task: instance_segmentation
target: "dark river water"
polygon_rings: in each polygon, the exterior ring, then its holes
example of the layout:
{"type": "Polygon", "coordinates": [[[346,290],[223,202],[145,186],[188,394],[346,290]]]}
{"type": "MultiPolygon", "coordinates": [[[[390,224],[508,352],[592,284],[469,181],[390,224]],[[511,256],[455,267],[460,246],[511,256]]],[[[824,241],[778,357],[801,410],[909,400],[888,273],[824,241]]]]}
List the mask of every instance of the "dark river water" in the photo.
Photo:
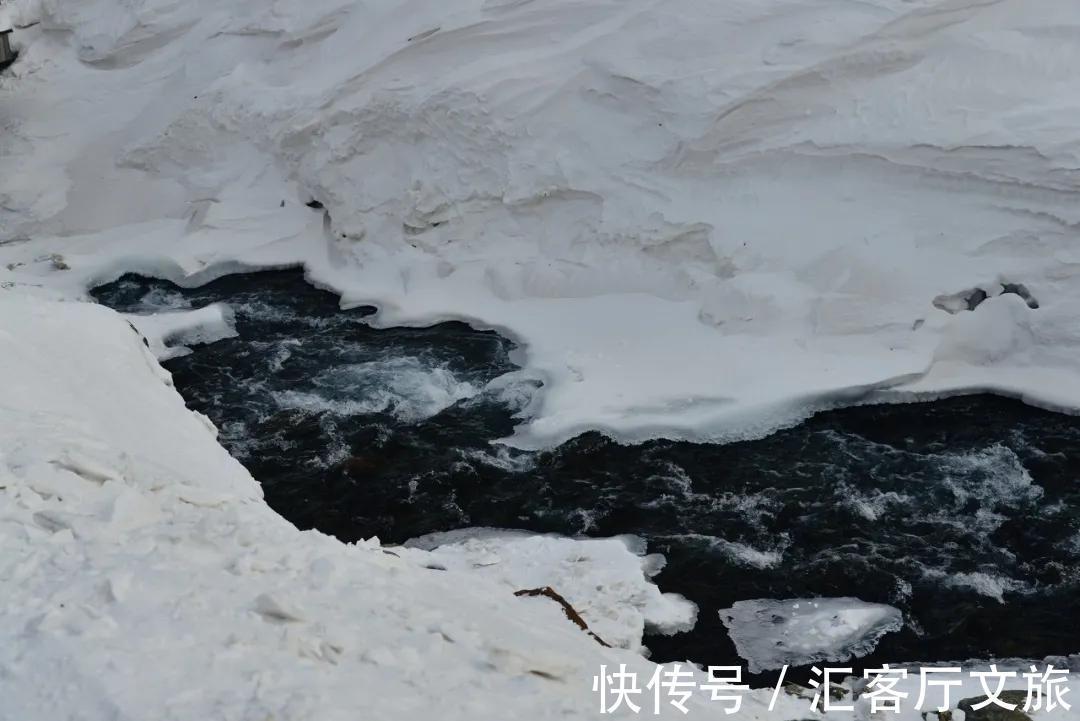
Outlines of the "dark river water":
{"type": "Polygon", "coordinates": [[[364,322],[371,309],[339,311],[336,296],[310,287],[297,270],[230,276],[193,290],[130,275],[94,291],[97,300],[120,311],[141,313],[227,303],[234,310],[238,337],[211,343],[164,364],[190,407],[208,415],[221,430],[220,441],[262,482],[269,505],[302,528],[316,528],[347,541],[374,536],[393,544],[430,532],[476,525],[593,536],[636,534],[669,561],[656,580],[663,591],[682,593],[700,606],[699,622],[692,632],[646,639],[655,661],[740,662],[716,612],[740,599],[851,596],[895,606],[904,612],[904,630],[886,636],[863,664],[1000,657],[1039,657],[1080,652],[1080,420],[983,394],[924,404],[862,407],[826,413],[762,440],[723,445],[657,441],[627,447],[590,432],[545,452],[519,452],[491,442],[510,434],[520,412],[539,389],[509,361],[510,341],[454,322],[421,329],[370,329],[364,322]]]}

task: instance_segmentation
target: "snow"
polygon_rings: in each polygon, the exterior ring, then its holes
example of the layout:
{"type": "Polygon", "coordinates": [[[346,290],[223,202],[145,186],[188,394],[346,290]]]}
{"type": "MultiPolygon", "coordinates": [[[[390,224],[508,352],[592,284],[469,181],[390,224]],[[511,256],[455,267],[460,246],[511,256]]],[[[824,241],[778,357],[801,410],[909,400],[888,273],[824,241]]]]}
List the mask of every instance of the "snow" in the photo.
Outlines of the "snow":
{"type": "Polygon", "coordinates": [[[447,568],[488,578],[512,591],[548,586],[565,598],[597,635],[610,645],[640,651],[644,631],[668,635],[692,629],[698,614],[697,606],[676,593],[663,594],[648,580],[662,569],[665,559],[657,554],[645,555],[645,542],[632,536],[606,539],[573,539],[551,535],[538,536],[518,531],[478,528],[431,534],[407,542],[406,546],[431,550],[431,555],[447,568]]]}
{"type": "Polygon", "coordinates": [[[189,353],[189,345],[205,344],[236,336],[231,311],[226,304],[215,303],[196,310],[143,314],[124,314],[130,323],[147,340],[147,345],[158,360],[162,361],[189,353]]]}
{"type": "Polygon", "coordinates": [[[756,673],[789,665],[807,665],[825,662],[841,662],[870,653],[884,634],[900,630],[903,624],[902,613],[889,605],[868,603],[852,598],[812,598],[782,600],[762,599],[738,601],[731,608],[720,611],[720,616],[740,656],[747,661],[749,670],[756,673]]]}
{"type": "Polygon", "coordinates": [[[539,548],[524,535],[497,552],[507,558],[539,556],[540,563],[504,577],[467,568],[430,569],[434,564],[463,565],[475,548],[450,563],[453,553],[382,548],[376,540],[349,546],[314,531],[300,532],[264,505],[259,485],[217,444],[210,423],[188,410],[143,342],[122,317],[100,306],[42,300],[0,293],[0,376],[5,379],[0,415],[0,575],[0,685],[5,717],[28,719],[132,719],[144,717],[148,707],[161,719],[223,718],[354,719],[361,708],[365,718],[426,719],[435,707],[447,718],[584,718],[596,706],[589,682],[601,665],[624,663],[646,675],[651,667],[639,654],[602,647],[569,622],[555,603],[513,597],[507,578],[552,585],[575,576],[565,568],[579,553],[605,563],[615,557],[636,579],[619,579],[617,570],[593,565],[583,578],[612,584],[594,605],[589,589],[573,588],[584,610],[601,608],[619,618],[621,603],[646,616],[670,601],[645,582],[641,560],[623,541],[542,539],[539,548]],[[552,579],[543,546],[558,546],[552,579]]]}
{"type": "MultiPolygon", "coordinates": [[[[543,598],[515,598],[515,586],[551,585],[566,592],[596,628],[629,642],[642,617],[669,631],[690,621],[692,605],[658,591],[645,580],[661,566],[634,538],[575,540],[470,530],[426,541],[437,549],[383,548],[376,539],[350,546],[314,531],[300,532],[265,505],[259,485],[217,443],[208,420],[187,410],[148,348],[121,315],[93,304],[51,301],[4,291],[0,296],[0,375],[5,381],[0,413],[0,619],[0,688],[5,716],[22,719],[140,719],[151,708],[160,719],[356,719],[430,719],[434,710],[447,719],[595,718],[598,700],[590,685],[593,674],[625,664],[645,683],[656,667],[630,650],[603,647],[570,622],[556,603],[543,598]]],[[[739,718],[782,721],[805,717],[807,702],[784,693],[770,713],[768,688],[748,693],[739,718]]],[[[689,718],[714,718],[717,708],[702,693],[691,701],[689,718]]],[[[664,705],[661,717],[685,718],[676,708],[664,705]]]]}
{"type": "Polygon", "coordinates": [[[86,286],[134,269],[192,285],[239,268],[303,264],[311,280],[342,293],[344,304],[376,303],[378,324],[421,324],[452,317],[504,331],[523,344],[522,360],[546,388],[510,442],[527,447],[547,446],[590,428],[630,441],[659,436],[728,440],[765,434],[826,407],[878,400],[910,400],[989,389],[1057,409],[1079,410],[1076,256],[1068,228],[1079,219],[1073,199],[1078,152],[1070,128],[1080,81],[1071,70],[1080,52],[1065,32],[1080,12],[1069,0],[1048,0],[1034,19],[1021,0],[955,6],[927,0],[676,1],[561,0],[544,4],[474,0],[353,3],[340,0],[212,3],[21,0],[4,9],[34,26],[16,34],[26,50],[4,78],[4,151],[10,170],[0,179],[2,258],[16,286],[40,294],[80,297],[86,286]],[[935,298],[1022,283],[1040,302],[1036,310],[1008,294],[953,316],[935,298]]]}
{"type": "MultiPolygon", "coordinates": [[[[6,713],[22,718],[199,718],[356,718],[407,718],[581,717],[595,707],[587,683],[602,661],[652,669],[639,654],[601,648],[550,604],[506,593],[518,576],[479,569],[432,571],[416,559],[298,531],[265,507],[257,484],[220,448],[207,421],[186,410],[153,357],[230,332],[221,309],[163,316],[140,327],[151,348],[116,313],[84,304],[88,287],[137,271],[191,286],[240,269],[303,266],[310,281],[341,293],[343,305],[376,304],[375,324],[424,324],[453,317],[518,340],[525,373],[545,384],[509,443],[542,448],[592,428],[630,442],[658,436],[721,440],[760,436],[828,407],[990,390],[1059,410],[1080,411],[1080,263],[1074,241],[1079,142],[1076,137],[1080,7],[1072,0],[957,2],[949,0],[375,0],[82,0],[10,0],[0,5],[0,25],[14,24],[19,60],[0,76],[0,504],[0,610],[0,688],[6,713]],[[1023,283],[1040,307],[997,293],[969,312],[937,298],[1023,283]]],[[[673,628],[686,614],[640,608],[640,569],[620,550],[635,614],[673,628]]],[[[514,543],[511,569],[552,539],[514,543]]],[[[571,575],[561,551],[539,555],[553,572],[571,575]]],[[[773,718],[801,718],[806,710],[786,702],[773,718]]],[[[746,716],[763,717],[757,696],[746,716]]]]}

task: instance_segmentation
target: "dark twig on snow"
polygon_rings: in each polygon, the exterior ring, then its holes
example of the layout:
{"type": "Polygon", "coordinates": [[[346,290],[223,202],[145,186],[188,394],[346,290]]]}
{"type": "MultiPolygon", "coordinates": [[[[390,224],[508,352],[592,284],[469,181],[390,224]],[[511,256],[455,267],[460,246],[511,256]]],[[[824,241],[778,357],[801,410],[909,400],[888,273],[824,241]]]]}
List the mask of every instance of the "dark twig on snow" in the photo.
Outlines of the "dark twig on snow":
{"type": "Polygon", "coordinates": [[[583,630],[604,647],[612,647],[608,643],[603,640],[596,634],[590,630],[587,624],[581,616],[571,605],[568,601],[550,587],[545,586],[541,588],[520,590],[514,593],[515,596],[526,596],[530,597],[539,596],[543,596],[552,599],[561,605],[567,618],[583,630]]]}

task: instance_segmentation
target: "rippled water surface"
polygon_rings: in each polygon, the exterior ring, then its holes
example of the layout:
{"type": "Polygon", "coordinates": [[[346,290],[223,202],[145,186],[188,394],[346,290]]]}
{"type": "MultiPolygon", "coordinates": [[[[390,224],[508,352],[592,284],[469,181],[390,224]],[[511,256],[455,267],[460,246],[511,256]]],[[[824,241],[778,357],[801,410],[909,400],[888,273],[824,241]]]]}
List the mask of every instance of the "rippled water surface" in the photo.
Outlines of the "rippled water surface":
{"type": "Polygon", "coordinates": [[[656,441],[626,448],[596,434],[585,434],[545,453],[512,451],[491,441],[508,435],[539,387],[510,361],[512,343],[454,322],[421,329],[372,329],[364,323],[371,309],[339,311],[336,297],[307,285],[296,271],[231,276],[192,291],[130,275],[95,291],[98,300],[118,310],[141,313],[227,302],[235,312],[238,334],[165,363],[189,406],[208,415],[221,428],[221,441],[263,484],[269,504],[295,523],[351,540],[376,535],[389,544],[430,532],[468,526],[493,526],[589,535],[638,534],[669,560],[657,583],[700,604],[700,622],[691,633],[646,639],[657,660],[691,659],[705,663],[739,662],[715,611],[741,599],[852,595],[902,608],[906,628],[885,638],[866,662],[1043,656],[1080,650],[1080,484],[1080,419],[1041,411],[1004,399],[981,395],[919,405],[865,407],[821,414],[805,424],[759,441],[719,445],[656,441]]]}

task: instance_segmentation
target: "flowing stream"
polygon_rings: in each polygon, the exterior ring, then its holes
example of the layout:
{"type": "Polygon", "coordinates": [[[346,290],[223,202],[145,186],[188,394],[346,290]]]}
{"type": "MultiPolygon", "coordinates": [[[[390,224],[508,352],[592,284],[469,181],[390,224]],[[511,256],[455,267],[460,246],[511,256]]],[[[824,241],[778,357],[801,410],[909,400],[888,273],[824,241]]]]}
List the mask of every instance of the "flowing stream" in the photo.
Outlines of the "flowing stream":
{"type": "Polygon", "coordinates": [[[208,415],[221,430],[220,441],[263,485],[270,505],[301,528],[317,528],[347,541],[374,536],[392,544],[435,531],[482,525],[589,536],[636,534],[669,561],[656,580],[663,591],[681,593],[700,605],[699,622],[691,633],[645,639],[656,660],[740,663],[716,612],[740,599],[851,596],[895,606],[904,612],[904,630],[886,636],[865,663],[1005,657],[1037,658],[1080,651],[1080,447],[1080,420],[992,396],[972,396],[924,404],[863,407],[830,412],[761,440],[724,445],[658,441],[628,447],[591,432],[545,452],[520,452],[492,442],[508,435],[540,388],[511,362],[511,342],[456,322],[421,328],[371,329],[364,321],[373,309],[339,310],[336,296],[309,286],[298,270],[233,275],[194,289],[130,275],[94,290],[98,301],[122,312],[147,313],[226,303],[234,310],[238,336],[206,345],[164,363],[190,407],[208,415]]]}

